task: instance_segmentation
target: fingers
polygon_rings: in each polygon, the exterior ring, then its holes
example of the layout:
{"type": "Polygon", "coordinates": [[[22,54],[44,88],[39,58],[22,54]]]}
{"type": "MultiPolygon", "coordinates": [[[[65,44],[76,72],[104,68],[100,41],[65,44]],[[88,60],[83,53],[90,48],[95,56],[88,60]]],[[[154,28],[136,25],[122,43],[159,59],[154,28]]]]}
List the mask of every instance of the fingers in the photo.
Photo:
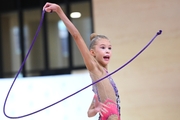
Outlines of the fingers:
{"type": "Polygon", "coordinates": [[[50,3],[48,2],[44,5],[43,10],[45,10],[47,12],[53,12],[53,3],[50,3]]]}
{"type": "Polygon", "coordinates": [[[46,8],[50,6],[50,3],[48,2],[44,5],[43,10],[47,11],[46,10],[46,8]]]}
{"type": "Polygon", "coordinates": [[[108,109],[111,108],[109,106],[101,102],[99,102],[98,97],[96,94],[94,95],[95,105],[98,109],[97,109],[100,115],[103,116],[103,114],[104,114],[108,113],[108,109]]]}
{"type": "Polygon", "coordinates": [[[101,111],[104,113],[107,113],[109,111],[107,109],[102,107],[101,111]]]}
{"type": "Polygon", "coordinates": [[[110,107],[105,104],[101,103],[101,107],[102,105],[101,110],[101,111],[105,113],[109,111],[108,110],[110,107]]]}
{"type": "Polygon", "coordinates": [[[102,116],[103,118],[103,115],[100,111],[99,113],[101,117],[102,116]]]}
{"type": "Polygon", "coordinates": [[[99,113],[100,113],[100,114],[103,118],[103,114],[109,113],[108,112],[108,110],[107,109],[102,107],[99,113]]]}
{"type": "Polygon", "coordinates": [[[108,113],[108,109],[110,109],[110,106],[107,105],[99,101],[98,97],[95,93],[94,97],[95,103],[95,107],[99,108],[97,109],[100,115],[103,116],[103,114],[104,114],[108,113]]]}
{"type": "Polygon", "coordinates": [[[101,106],[105,108],[111,108],[109,106],[103,103],[101,103],[101,106]]]}

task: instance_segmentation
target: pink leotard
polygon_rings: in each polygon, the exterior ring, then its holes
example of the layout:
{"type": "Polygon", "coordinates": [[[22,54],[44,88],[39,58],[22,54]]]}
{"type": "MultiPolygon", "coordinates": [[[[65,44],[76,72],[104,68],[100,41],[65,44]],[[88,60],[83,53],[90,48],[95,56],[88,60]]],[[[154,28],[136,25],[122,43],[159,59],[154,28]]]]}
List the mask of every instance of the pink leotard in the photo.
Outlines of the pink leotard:
{"type": "MultiPolygon", "coordinates": [[[[103,103],[109,106],[111,108],[108,108],[108,112],[105,114],[103,114],[103,117],[101,116],[100,115],[99,120],[107,120],[109,116],[115,114],[113,115],[118,115],[119,116],[118,120],[120,120],[120,100],[118,90],[112,78],[110,77],[108,77],[109,80],[114,90],[116,97],[116,103],[110,99],[108,99],[103,103]]],[[[98,92],[95,85],[93,87],[93,92],[98,95],[98,92]]]]}

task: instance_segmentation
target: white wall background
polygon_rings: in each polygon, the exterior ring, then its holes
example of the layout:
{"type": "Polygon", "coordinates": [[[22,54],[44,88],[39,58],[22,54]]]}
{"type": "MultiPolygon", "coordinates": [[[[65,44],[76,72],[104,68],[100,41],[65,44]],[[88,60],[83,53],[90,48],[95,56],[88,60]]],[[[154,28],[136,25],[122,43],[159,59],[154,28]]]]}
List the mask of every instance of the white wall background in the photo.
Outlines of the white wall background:
{"type": "MultiPolygon", "coordinates": [[[[38,77],[18,78],[16,81],[11,91],[8,99],[6,105],[6,114],[9,116],[19,116],[30,113],[45,107],[56,102],[73,93],[85,87],[90,84],[91,84],[91,81],[88,73],[84,72],[86,73],[81,73],[70,75],[53,76],[43,77],[38,77]]],[[[23,120],[78,120],[96,120],[98,116],[96,116],[93,118],[88,118],[87,115],[87,111],[92,100],[93,96],[92,88],[88,86],[88,88],[81,92],[47,109],[32,115],[22,118],[20,119],[23,120]]],[[[14,79],[12,78],[8,78],[10,79],[0,79],[0,120],[9,120],[3,113],[3,107],[5,98],[10,87],[14,79]]]]}

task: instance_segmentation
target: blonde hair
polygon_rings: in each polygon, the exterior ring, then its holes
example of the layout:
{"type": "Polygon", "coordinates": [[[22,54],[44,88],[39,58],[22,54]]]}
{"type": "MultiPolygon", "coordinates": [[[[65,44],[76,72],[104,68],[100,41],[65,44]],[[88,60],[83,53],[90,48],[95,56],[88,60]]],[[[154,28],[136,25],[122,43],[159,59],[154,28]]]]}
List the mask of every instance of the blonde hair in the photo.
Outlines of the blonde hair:
{"type": "Polygon", "coordinates": [[[97,40],[100,39],[105,39],[109,40],[106,36],[102,35],[99,35],[95,33],[92,33],[90,36],[90,42],[91,40],[90,44],[89,49],[91,49],[95,46],[93,45],[96,45],[97,40]]]}

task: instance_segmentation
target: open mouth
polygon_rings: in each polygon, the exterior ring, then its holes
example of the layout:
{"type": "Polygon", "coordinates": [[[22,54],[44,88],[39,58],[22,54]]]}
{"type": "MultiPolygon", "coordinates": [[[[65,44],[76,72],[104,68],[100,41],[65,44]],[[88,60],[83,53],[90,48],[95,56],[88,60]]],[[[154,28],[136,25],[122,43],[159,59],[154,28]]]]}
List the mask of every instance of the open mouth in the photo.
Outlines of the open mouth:
{"type": "Polygon", "coordinates": [[[110,58],[110,56],[104,56],[104,58],[103,56],[104,60],[108,61],[110,58]]]}

